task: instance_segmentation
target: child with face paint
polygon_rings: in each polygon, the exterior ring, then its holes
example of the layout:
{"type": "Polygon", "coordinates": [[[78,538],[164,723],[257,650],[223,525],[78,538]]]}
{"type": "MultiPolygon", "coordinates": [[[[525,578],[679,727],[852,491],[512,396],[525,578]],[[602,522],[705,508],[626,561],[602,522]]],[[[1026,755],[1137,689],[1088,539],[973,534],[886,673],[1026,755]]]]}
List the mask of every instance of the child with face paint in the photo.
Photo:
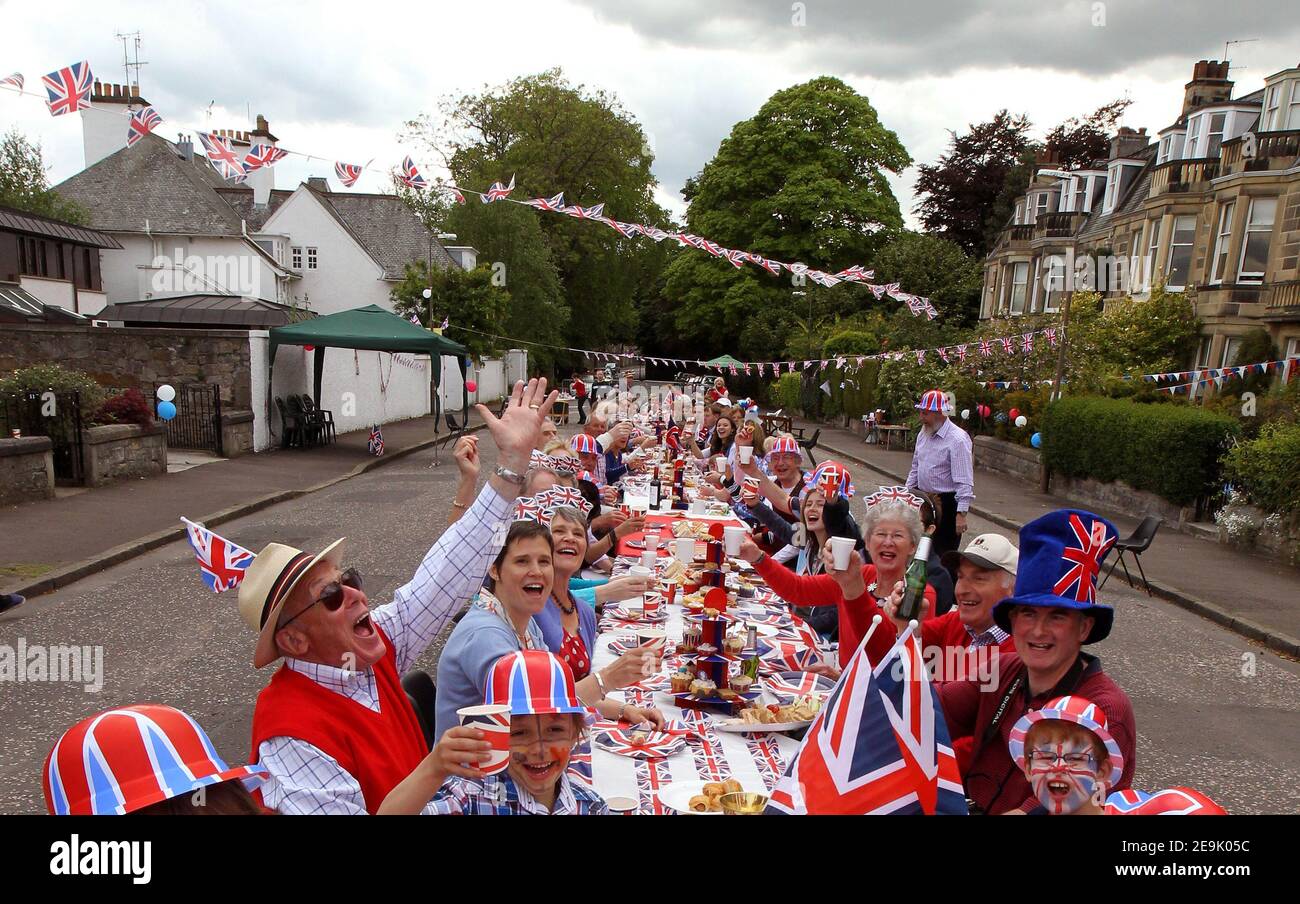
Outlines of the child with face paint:
{"type": "Polygon", "coordinates": [[[1040,803],[1029,815],[1103,815],[1109,787],[1118,782],[1123,770],[1123,758],[1118,746],[1107,730],[1106,714],[1090,701],[1077,695],[1054,698],[1043,709],[1029,712],[1018,721],[1010,734],[1009,749],[1012,758],[1025,775],[1040,803]]]}
{"type": "MultiPolygon", "coordinates": [[[[452,773],[438,767],[436,752],[430,754],[428,770],[420,769],[390,793],[379,812],[454,815],[608,815],[604,800],[586,784],[572,779],[568,769],[574,751],[584,736],[589,710],[579,701],[570,667],[555,655],[541,650],[520,650],[502,657],[493,665],[487,682],[486,705],[509,705],[508,764],[504,770],[488,776],[476,767],[491,760],[491,752],[469,753],[467,757],[475,760],[452,773]]],[[[445,735],[486,742],[488,733],[468,725],[450,729],[445,735]]]]}

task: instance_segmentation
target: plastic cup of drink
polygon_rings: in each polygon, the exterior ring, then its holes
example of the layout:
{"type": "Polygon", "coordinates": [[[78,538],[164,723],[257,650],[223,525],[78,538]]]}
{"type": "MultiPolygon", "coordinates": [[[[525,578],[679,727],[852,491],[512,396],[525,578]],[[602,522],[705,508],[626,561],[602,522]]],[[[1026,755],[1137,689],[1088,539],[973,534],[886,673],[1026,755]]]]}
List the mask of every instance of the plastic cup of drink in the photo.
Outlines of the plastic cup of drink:
{"type": "Polygon", "coordinates": [[[850,555],[854,548],[856,542],[851,538],[833,537],[828,541],[832,552],[834,569],[838,571],[846,571],[849,565],[850,555]]]}
{"type": "Polygon", "coordinates": [[[724,529],[724,543],[725,551],[728,556],[734,557],[739,555],[742,542],[746,532],[744,527],[738,526],[726,526],[724,529]]]}
{"type": "Polygon", "coordinates": [[[638,646],[649,646],[652,652],[658,657],[666,646],[667,635],[663,630],[652,628],[639,628],[636,632],[638,646]]]}
{"type": "Polygon", "coordinates": [[[691,502],[690,509],[690,513],[694,515],[704,515],[707,511],[707,499],[697,497],[696,499],[691,502]]]}
{"type": "Polygon", "coordinates": [[[745,445],[738,447],[738,454],[740,463],[745,464],[749,464],[752,459],[754,449],[753,446],[745,445]]]}
{"type": "Polygon", "coordinates": [[[725,473],[727,466],[727,458],[724,456],[717,456],[715,459],[715,470],[720,474],[725,473]]]}

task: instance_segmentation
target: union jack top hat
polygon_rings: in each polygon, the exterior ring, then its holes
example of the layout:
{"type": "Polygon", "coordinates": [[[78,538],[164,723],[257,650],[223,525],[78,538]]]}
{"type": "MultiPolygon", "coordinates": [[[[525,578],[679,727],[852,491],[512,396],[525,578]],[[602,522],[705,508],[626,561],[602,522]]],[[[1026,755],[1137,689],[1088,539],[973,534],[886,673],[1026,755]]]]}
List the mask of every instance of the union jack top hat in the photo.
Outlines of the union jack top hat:
{"type": "Polygon", "coordinates": [[[925,392],[922,397],[919,403],[913,406],[918,410],[946,413],[948,409],[946,397],[942,391],[938,389],[933,389],[925,392]]]}
{"type": "Polygon", "coordinates": [[[186,714],[169,706],[142,704],[108,710],[78,722],[60,737],[44,763],[42,785],[50,815],[122,815],[221,782],[238,779],[251,791],[265,780],[269,773],[253,766],[227,767],[201,726],[186,714]]]}
{"type": "Polygon", "coordinates": [[[579,433],[574,436],[571,441],[571,447],[575,453],[580,455],[585,454],[599,454],[603,451],[596,439],[584,433],[579,433]]]}
{"type": "Polygon", "coordinates": [[[789,453],[797,455],[802,454],[796,440],[792,437],[781,436],[776,438],[768,454],[770,455],[784,453],[789,453]]]}
{"type": "Polygon", "coordinates": [[[1092,732],[1102,743],[1107,751],[1111,766],[1108,784],[1112,786],[1118,783],[1123,772],[1124,760],[1120,749],[1108,730],[1108,722],[1105,712],[1089,700],[1078,696],[1062,696],[1049,701],[1042,709],[1029,711],[1017,721],[1009,736],[1009,752],[1018,767],[1023,771],[1026,765],[1025,740],[1030,727],[1036,722],[1046,719],[1058,719],[1072,722],[1092,732]]]}
{"type": "Polygon", "coordinates": [[[1113,607],[1095,602],[1096,583],[1104,558],[1118,538],[1115,526],[1104,518],[1085,511],[1062,509],[1047,514],[1025,525],[1019,532],[1019,561],[1014,595],[996,603],[992,616],[999,627],[1010,632],[1010,612],[1017,605],[1067,608],[1081,611],[1094,619],[1094,625],[1084,644],[1102,641],[1111,631],[1114,611],[1113,607]]]}
{"type": "Polygon", "coordinates": [[[586,715],[589,711],[577,698],[573,675],[568,665],[556,656],[544,650],[521,650],[506,655],[497,660],[490,673],[484,703],[490,705],[509,705],[512,716],[573,713],[586,715]]]}

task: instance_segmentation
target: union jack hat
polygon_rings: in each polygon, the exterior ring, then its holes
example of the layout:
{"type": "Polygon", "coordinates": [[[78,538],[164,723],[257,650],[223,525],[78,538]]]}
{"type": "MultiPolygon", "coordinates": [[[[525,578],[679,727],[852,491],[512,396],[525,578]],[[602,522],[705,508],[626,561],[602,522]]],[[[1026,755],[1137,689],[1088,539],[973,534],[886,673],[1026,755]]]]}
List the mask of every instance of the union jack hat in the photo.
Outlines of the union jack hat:
{"type": "Polygon", "coordinates": [[[793,437],[782,436],[776,438],[768,454],[770,455],[782,453],[788,453],[798,455],[802,454],[797,442],[793,437]]]}
{"type": "Polygon", "coordinates": [[[570,445],[574,452],[580,455],[585,454],[599,454],[603,451],[596,439],[585,433],[579,433],[572,438],[570,445]]]}
{"type": "Polygon", "coordinates": [[[589,711],[577,698],[573,675],[568,665],[553,654],[542,650],[523,650],[513,652],[497,660],[490,673],[484,702],[488,705],[509,705],[512,716],[573,713],[586,715],[589,711]]]}
{"type": "Polygon", "coordinates": [[[1026,765],[1025,744],[1026,735],[1033,724],[1044,719],[1058,719],[1072,722],[1092,732],[1105,746],[1111,765],[1111,772],[1108,782],[1111,787],[1118,783],[1123,772],[1124,759],[1117,744],[1107,729],[1108,721],[1104,711],[1088,699],[1077,696],[1062,696],[1049,701],[1042,709],[1030,711],[1020,718],[1012,729],[1009,736],[1009,751],[1018,768],[1023,771],[1026,765]]]}
{"type": "Polygon", "coordinates": [[[1130,789],[1115,792],[1108,796],[1105,807],[1106,815],[1196,815],[1201,816],[1228,815],[1226,810],[1202,793],[1190,788],[1180,786],[1153,793],[1130,789]]]}
{"type": "Polygon", "coordinates": [[[204,730],[189,716],[173,707],[143,703],[109,710],[80,721],[61,736],[45,760],[42,782],[48,810],[51,815],[122,815],[212,785],[238,779],[252,792],[269,776],[267,772],[252,766],[229,767],[220,757],[204,730]]]}
{"type": "Polygon", "coordinates": [[[1096,602],[1096,583],[1105,557],[1118,538],[1115,526],[1106,519],[1086,511],[1062,509],[1047,514],[1025,525],[1019,532],[1017,577],[1014,595],[997,603],[993,610],[994,621],[1005,631],[1011,632],[1010,613],[1015,606],[1057,607],[1078,610],[1094,619],[1093,629],[1083,643],[1090,644],[1102,640],[1110,633],[1114,612],[1113,607],[1096,602]]]}
{"type": "Polygon", "coordinates": [[[924,393],[919,403],[914,406],[917,410],[930,411],[945,413],[950,411],[945,394],[941,390],[933,389],[924,393]]]}
{"type": "Polygon", "coordinates": [[[257,556],[247,570],[244,579],[239,585],[238,602],[239,611],[246,624],[259,635],[254,654],[254,668],[261,668],[275,661],[280,655],[275,643],[274,636],[282,608],[300,580],[323,560],[339,568],[343,544],[346,538],[340,538],[315,556],[285,544],[269,543],[257,556]]]}
{"type": "Polygon", "coordinates": [[[838,494],[851,499],[856,491],[852,482],[849,470],[843,465],[834,461],[828,460],[822,463],[812,472],[805,477],[805,489],[822,489],[828,497],[838,494]]]}

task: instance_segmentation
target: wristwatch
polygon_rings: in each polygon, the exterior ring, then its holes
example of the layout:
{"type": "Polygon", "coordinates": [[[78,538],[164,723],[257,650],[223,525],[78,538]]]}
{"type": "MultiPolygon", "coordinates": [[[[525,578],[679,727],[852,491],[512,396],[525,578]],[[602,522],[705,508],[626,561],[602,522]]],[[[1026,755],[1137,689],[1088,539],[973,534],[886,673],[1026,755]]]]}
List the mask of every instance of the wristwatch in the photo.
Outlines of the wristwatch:
{"type": "Polygon", "coordinates": [[[508,482],[522,487],[525,478],[517,472],[499,465],[494,470],[495,475],[508,482]]]}

